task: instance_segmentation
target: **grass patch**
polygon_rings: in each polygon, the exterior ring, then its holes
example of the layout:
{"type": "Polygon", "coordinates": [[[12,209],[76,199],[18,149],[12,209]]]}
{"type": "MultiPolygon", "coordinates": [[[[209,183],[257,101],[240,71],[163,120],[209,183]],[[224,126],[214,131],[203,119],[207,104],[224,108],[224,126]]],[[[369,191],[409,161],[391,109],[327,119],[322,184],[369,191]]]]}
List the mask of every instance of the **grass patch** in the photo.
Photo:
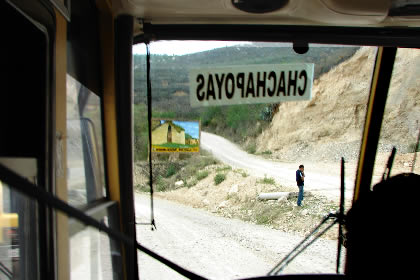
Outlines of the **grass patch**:
{"type": "Polygon", "coordinates": [[[198,145],[181,144],[173,143],[163,143],[165,144],[153,145],[153,147],[173,148],[195,148],[200,146],[198,145]]]}
{"type": "Polygon", "coordinates": [[[209,173],[207,170],[203,170],[205,171],[201,171],[197,172],[196,176],[194,177],[199,181],[207,177],[208,177],[209,173]]]}
{"type": "Polygon", "coordinates": [[[408,151],[411,152],[409,153],[420,152],[420,145],[418,146],[417,147],[417,143],[411,143],[408,148],[408,151]]]}
{"type": "Polygon", "coordinates": [[[181,179],[191,178],[192,177],[198,179],[196,180],[201,180],[208,176],[204,176],[206,171],[204,170],[207,166],[214,165],[219,163],[219,161],[210,156],[199,156],[197,157],[193,157],[189,159],[183,167],[176,175],[178,180],[181,179]]]}
{"type": "Polygon", "coordinates": [[[157,191],[160,192],[166,191],[168,188],[168,184],[164,179],[163,177],[159,175],[156,180],[155,185],[157,191]]]}
{"type": "Polygon", "coordinates": [[[150,193],[150,187],[149,185],[141,184],[137,184],[135,187],[136,190],[142,192],[150,193]]]}
{"type": "Polygon", "coordinates": [[[234,172],[243,175],[241,176],[245,178],[249,176],[249,175],[245,170],[241,169],[235,169],[234,172]]]}
{"type": "Polygon", "coordinates": [[[193,177],[194,178],[192,178],[188,180],[187,181],[185,185],[187,188],[190,188],[194,186],[198,183],[198,180],[197,179],[193,177]]]}
{"type": "Polygon", "coordinates": [[[264,211],[264,212],[257,216],[256,217],[256,223],[261,225],[262,224],[269,224],[269,222],[273,219],[270,214],[271,213],[267,213],[270,211],[264,211]]]}
{"type": "Polygon", "coordinates": [[[325,130],[320,131],[318,137],[319,138],[326,137],[331,135],[331,132],[327,129],[323,129],[325,130]]]}
{"type": "Polygon", "coordinates": [[[193,156],[192,154],[180,153],[179,156],[179,160],[185,160],[189,159],[193,156]]]}
{"type": "Polygon", "coordinates": [[[266,176],[262,179],[257,181],[257,183],[266,184],[274,185],[276,184],[275,179],[271,177],[266,177],[266,176]]]}
{"type": "Polygon", "coordinates": [[[222,173],[218,173],[214,178],[214,182],[216,186],[217,185],[224,181],[226,178],[226,174],[222,173]]]}
{"type": "Polygon", "coordinates": [[[218,172],[222,172],[232,170],[232,167],[227,165],[225,165],[225,166],[217,168],[216,171],[218,172]]]}
{"type": "Polygon", "coordinates": [[[247,145],[246,148],[246,152],[248,152],[250,154],[255,154],[256,152],[256,143],[251,143],[247,145]]]}

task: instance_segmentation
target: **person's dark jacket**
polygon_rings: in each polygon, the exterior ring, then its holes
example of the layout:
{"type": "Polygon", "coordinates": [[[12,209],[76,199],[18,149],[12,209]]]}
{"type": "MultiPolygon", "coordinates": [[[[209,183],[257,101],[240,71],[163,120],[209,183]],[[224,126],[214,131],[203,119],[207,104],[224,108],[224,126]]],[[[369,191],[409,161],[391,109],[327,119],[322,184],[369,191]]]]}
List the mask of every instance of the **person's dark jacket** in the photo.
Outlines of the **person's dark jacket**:
{"type": "Polygon", "coordinates": [[[303,176],[302,172],[298,169],[296,172],[296,178],[297,186],[302,186],[304,185],[304,181],[302,180],[302,176],[303,176]]]}

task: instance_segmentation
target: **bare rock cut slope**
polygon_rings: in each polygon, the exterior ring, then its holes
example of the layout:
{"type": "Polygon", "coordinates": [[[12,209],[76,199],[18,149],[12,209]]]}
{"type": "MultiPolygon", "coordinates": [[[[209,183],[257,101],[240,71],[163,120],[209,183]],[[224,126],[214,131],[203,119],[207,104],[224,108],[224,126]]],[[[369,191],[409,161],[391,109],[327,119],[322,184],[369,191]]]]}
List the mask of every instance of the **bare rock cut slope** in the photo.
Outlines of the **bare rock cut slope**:
{"type": "MultiPolygon", "coordinates": [[[[269,128],[264,131],[257,140],[257,151],[262,152],[268,150],[272,152],[272,157],[284,161],[337,161],[343,156],[349,160],[356,159],[359,152],[368,98],[376,53],[376,48],[370,47],[361,47],[352,57],[338,65],[313,82],[312,101],[283,103],[279,105],[279,110],[275,115],[269,128]]],[[[420,74],[420,51],[411,49],[399,49],[394,67],[382,128],[379,151],[389,151],[395,144],[400,152],[407,152],[416,141],[418,130],[418,120],[420,120],[420,74]]]]}

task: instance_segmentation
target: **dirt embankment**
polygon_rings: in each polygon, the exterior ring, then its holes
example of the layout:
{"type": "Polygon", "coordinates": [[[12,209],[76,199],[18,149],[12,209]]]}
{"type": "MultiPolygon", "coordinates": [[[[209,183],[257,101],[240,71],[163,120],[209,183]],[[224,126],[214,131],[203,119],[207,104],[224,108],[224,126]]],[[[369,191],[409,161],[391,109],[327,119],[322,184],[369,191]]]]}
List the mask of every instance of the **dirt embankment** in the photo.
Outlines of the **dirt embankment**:
{"type": "MultiPolygon", "coordinates": [[[[358,157],[368,98],[376,53],[376,48],[368,47],[363,47],[350,58],[315,80],[312,92],[313,97],[311,101],[282,103],[269,128],[263,132],[257,140],[257,152],[269,151],[273,159],[284,161],[336,161],[343,157],[348,160],[354,160],[358,157]]],[[[379,152],[388,154],[394,145],[400,153],[411,152],[418,134],[420,115],[420,77],[417,73],[420,69],[420,51],[411,49],[399,49],[397,55],[383,122],[379,148],[379,152]]]]}
{"type": "MultiPolygon", "coordinates": [[[[196,208],[200,208],[221,216],[231,218],[237,218],[252,223],[259,224],[284,231],[301,235],[305,235],[319,223],[325,215],[338,209],[338,203],[321,196],[307,193],[302,207],[296,207],[296,197],[284,198],[279,200],[263,201],[257,199],[259,192],[297,192],[297,187],[284,187],[273,178],[269,177],[261,178],[250,175],[243,169],[233,169],[227,165],[207,161],[208,164],[192,171],[189,164],[182,167],[170,177],[156,180],[165,180],[165,185],[170,186],[163,191],[154,192],[156,196],[196,208]]],[[[137,190],[147,191],[147,187],[139,185],[147,181],[147,170],[146,163],[137,163],[135,167],[137,190]]],[[[327,238],[335,239],[338,232],[334,229],[325,234],[327,238]]],[[[168,170],[170,163],[166,164],[166,169],[162,167],[166,163],[155,162],[162,170],[168,170]]],[[[154,186],[156,191],[160,183],[156,182],[154,186]]],[[[203,162],[199,158],[192,161],[203,162]]]]}

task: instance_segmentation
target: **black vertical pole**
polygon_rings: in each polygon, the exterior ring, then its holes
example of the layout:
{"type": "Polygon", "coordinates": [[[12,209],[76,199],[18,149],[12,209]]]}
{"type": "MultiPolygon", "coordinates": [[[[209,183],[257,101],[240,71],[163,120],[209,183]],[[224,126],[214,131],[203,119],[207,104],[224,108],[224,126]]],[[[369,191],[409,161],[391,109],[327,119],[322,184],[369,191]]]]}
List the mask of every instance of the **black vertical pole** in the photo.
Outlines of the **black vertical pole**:
{"type": "Polygon", "coordinates": [[[417,139],[416,146],[415,144],[414,156],[412,164],[411,172],[414,173],[415,163],[416,165],[417,151],[418,151],[420,146],[419,147],[420,137],[420,128],[419,131],[417,139]]]}
{"type": "MultiPolygon", "coordinates": [[[[132,108],[133,104],[132,57],[133,33],[134,17],[127,15],[120,15],[115,22],[115,57],[117,118],[118,149],[120,180],[120,187],[121,201],[125,201],[121,205],[121,212],[123,232],[136,241],[135,214],[134,202],[133,181],[133,129],[132,108]]],[[[126,274],[128,279],[138,279],[137,254],[136,248],[125,245],[126,274]]]]}
{"type": "Polygon", "coordinates": [[[375,67],[372,80],[370,93],[366,115],[364,130],[359,159],[354,192],[354,202],[356,200],[370,190],[371,181],[372,177],[378,142],[379,140],[383,116],[393,69],[397,48],[393,47],[379,47],[376,59],[375,67]]]}
{"type": "Polygon", "coordinates": [[[340,195],[340,203],[338,216],[339,222],[338,244],[337,256],[336,271],[337,275],[339,273],[340,269],[341,252],[343,239],[343,233],[342,229],[343,223],[344,213],[345,193],[345,161],[343,157],[342,156],[341,163],[341,174],[340,195]]]}
{"type": "Polygon", "coordinates": [[[151,125],[152,119],[152,94],[150,70],[150,49],[148,44],[146,44],[147,54],[147,95],[148,117],[148,129],[149,143],[148,147],[149,161],[149,181],[150,187],[151,215],[151,230],[155,230],[153,229],[156,228],[154,217],[154,210],[153,187],[153,178],[152,155],[152,123],[151,125]]]}
{"type": "MultiPolygon", "coordinates": [[[[353,203],[362,197],[369,193],[372,179],[374,165],[384,112],[395,59],[397,50],[397,47],[379,47],[376,59],[368,104],[360,153],[354,191],[353,203]]],[[[345,273],[350,274],[354,273],[351,269],[351,264],[355,262],[355,258],[352,247],[347,246],[346,266],[345,273]]]]}

